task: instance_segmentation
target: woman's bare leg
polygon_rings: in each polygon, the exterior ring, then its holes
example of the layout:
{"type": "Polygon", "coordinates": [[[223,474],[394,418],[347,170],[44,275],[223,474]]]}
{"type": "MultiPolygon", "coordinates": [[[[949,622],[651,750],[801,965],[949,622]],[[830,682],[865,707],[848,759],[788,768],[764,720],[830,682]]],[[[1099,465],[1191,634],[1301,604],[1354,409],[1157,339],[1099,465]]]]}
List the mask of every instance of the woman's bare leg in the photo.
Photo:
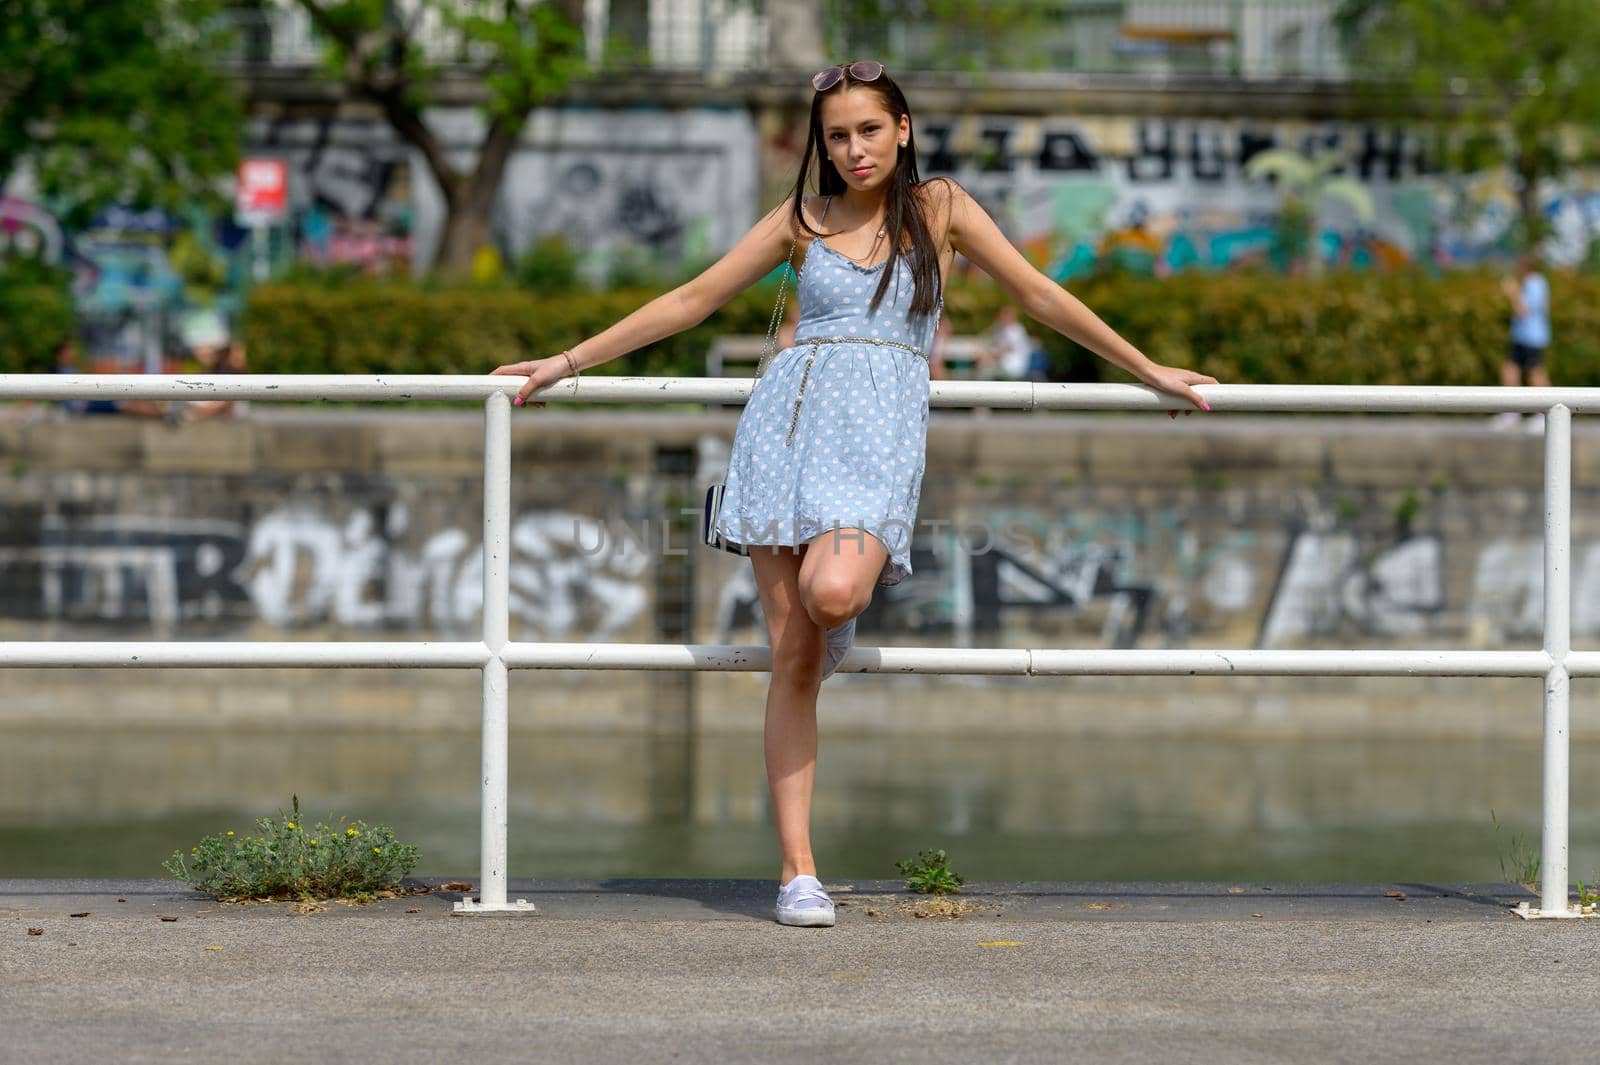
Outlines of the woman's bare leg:
{"type": "Polygon", "coordinates": [[[772,668],[765,713],[764,742],[766,767],[782,858],[781,884],[800,874],[815,875],[809,828],[817,749],[816,706],[822,671],[823,631],[812,621],[802,605],[799,584],[803,548],[752,548],[750,555],[769,636],[772,668]]]}
{"type": "Polygon", "coordinates": [[[816,875],[809,831],[817,752],[816,704],[821,682],[825,630],[859,614],[867,606],[888,552],[877,539],[855,530],[831,531],[797,549],[752,548],[750,557],[768,630],[772,669],[765,714],[764,743],[767,774],[782,857],[780,883],[788,883],[795,875],[816,875]]]}
{"type": "Polygon", "coordinates": [[[868,606],[888,555],[882,542],[864,530],[846,528],[825,532],[808,543],[802,559],[799,579],[801,596],[806,612],[815,624],[826,630],[857,616],[868,606]]]}

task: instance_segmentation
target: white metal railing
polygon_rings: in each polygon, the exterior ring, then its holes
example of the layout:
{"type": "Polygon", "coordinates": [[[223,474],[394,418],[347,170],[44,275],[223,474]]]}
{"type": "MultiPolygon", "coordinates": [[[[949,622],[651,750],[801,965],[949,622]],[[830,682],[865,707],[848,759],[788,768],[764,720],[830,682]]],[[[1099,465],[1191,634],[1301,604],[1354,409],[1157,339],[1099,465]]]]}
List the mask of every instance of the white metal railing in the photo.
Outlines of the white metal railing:
{"type": "MultiPolygon", "coordinates": [[[[462,668],[482,671],[481,878],[479,900],[457,903],[458,912],[532,910],[523,900],[507,900],[507,697],[509,669],[583,669],[768,671],[771,659],[765,646],[650,644],[519,643],[509,640],[510,400],[525,378],[479,376],[217,376],[0,374],[0,400],[108,398],[163,400],[232,399],[291,401],[480,400],[485,406],[483,621],[481,642],[437,643],[0,642],[0,667],[229,667],[462,668]]],[[[1600,675],[1600,652],[1572,652],[1570,637],[1571,414],[1600,412],[1600,389],[1557,388],[1214,385],[1201,390],[1215,412],[1545,413],[1545,580],[1543,649],[1536,651],[1444,650],[1126,650],[853,648],[840,669],[853,672],[1014,675],[1482,676],[1543,677],[1543,812],[1540,905],[1525,916],[1575,917],[1568,890],[1570,677],[1600,675]]],[[[936,381],[931,384],[930,406],[1160,412],[1185,405],[1140,385],[936,381]]],[[[593,377],[561,381],[540,393],[540,399],[610,403],[744,403],[752,391],[753,379],[593,377]]]]}

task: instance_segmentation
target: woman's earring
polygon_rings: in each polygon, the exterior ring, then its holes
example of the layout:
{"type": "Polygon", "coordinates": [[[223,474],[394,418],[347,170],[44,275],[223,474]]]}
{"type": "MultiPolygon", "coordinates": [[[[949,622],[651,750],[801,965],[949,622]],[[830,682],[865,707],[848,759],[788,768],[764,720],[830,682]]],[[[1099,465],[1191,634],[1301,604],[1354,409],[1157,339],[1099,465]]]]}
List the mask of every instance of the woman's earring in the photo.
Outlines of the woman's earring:
{"type": "Polygon", "coordinates": [[[900,141],[899,146],[903,148],[908,145],[908,141],[900,141]]]}

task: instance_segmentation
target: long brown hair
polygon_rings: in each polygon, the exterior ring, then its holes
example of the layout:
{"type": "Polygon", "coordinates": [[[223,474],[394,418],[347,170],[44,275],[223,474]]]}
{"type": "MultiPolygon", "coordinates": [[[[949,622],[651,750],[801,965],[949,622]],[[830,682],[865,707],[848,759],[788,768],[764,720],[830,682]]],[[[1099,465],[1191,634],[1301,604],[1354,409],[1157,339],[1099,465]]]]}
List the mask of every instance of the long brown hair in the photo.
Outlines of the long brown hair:
{"type": "MultiPolygon", "coordinates": [[[[940,295],[941,283],[937,252],[923,212],[916,161],[915,131],[913,126],[906,147],[900,149],[886,196],[885,231],[891,235],[888,257],[868,311],[875,314],[893,276],[897,277],[896,264],[902,256],[902,239],[908,235],[911,243],[905,257],[910,262],[914,289],[910,313],[914,318],[933,315],[940,295]]],[[[823,98],[829,93],[844,91],[846,84],[875,92],[896,124],[902,115],[910,117],[910,110],[902,90],[886,71],[875,80],[864,82],[851,78],[847,71],[838,83],[823,92],[813,93],[807,140],[793,194],[795,224],[820,239],[821,234],[810,226],[802,211],[813,154],[818,167],[818,194],[828,196],[842,194],[848,186],[826,153],[820,115],[823,98]]]]}

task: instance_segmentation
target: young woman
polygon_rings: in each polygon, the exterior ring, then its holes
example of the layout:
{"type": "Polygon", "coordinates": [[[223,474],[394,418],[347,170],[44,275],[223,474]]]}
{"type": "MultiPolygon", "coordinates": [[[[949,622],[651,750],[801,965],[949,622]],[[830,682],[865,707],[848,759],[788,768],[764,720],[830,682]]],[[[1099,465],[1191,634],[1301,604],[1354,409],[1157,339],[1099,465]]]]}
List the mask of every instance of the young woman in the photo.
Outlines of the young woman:
{"type": "Polygon", "coordinates": [[[816,706],[820,684],[841,662],[876,585],[892,585],[910,574],[910,545],[923,472],[929,389],[927,351],[941,311],[944,280],[957,251],[995,278],[1028,315],[1091,349],[1154,388],[1208,409],[1193,385],[1217,382],[1197,372],[1154,364],[1021,256],[981,207],[954,180],[918,180],[911,113],[901,90],[877,62],[863,60],[816,73],[808,139],[794,192],[703,274],[558,356],[498,367],[493,373],[526,376],[515,402],[561,379],[691,327],[797,252],[800,313],[794,344],[776,353],[739,418],[717,527],[727,540],[748,545],[772,651],[765,721],[765,759],[782,857],[776,916],[783,925],[832,926],[835,910],[816,873],[808,834],[817,747],[816,706]],[[819,196],[805,195],[814,152],[819,196]]]}

